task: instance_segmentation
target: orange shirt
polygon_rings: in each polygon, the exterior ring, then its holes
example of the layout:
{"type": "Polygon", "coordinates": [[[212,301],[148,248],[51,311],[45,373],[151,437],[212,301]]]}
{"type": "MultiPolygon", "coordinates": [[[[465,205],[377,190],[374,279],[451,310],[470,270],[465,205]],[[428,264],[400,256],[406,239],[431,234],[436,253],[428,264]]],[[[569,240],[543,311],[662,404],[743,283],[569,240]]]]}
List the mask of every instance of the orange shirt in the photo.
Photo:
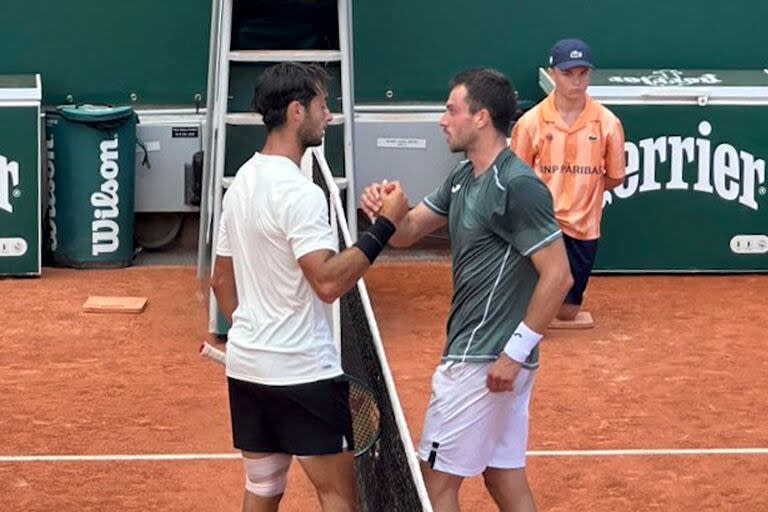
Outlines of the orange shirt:
{"type": "Polygon", "coordinates": [[[515,125],[511,136],[511,149],[523,160],[533,168],[552,193],[556,217],[564,233],[576,239],[590,240],[599,238],[604,189],[604,176],[622,180],[625,175],[624,133],[621,123],[613,113],[588,96],[584,110],[570,128],[566,125],[556,109],[553,93],[521,117],[515,125]]]}

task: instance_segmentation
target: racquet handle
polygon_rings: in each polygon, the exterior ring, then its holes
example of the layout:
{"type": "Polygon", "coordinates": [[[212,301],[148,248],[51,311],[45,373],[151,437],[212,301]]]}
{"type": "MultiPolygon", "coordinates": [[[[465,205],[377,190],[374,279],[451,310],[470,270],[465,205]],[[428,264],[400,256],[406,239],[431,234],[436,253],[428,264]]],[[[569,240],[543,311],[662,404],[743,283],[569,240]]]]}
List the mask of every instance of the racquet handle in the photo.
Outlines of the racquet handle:
{"type": "Polygon", "coordinates": [[[200,347],[199,351],[201,356],[206,357],[220,364],[225,365],[226,363],[226,356],[224,352],[214,347],[207,342],[203,342],[200,347]]]}

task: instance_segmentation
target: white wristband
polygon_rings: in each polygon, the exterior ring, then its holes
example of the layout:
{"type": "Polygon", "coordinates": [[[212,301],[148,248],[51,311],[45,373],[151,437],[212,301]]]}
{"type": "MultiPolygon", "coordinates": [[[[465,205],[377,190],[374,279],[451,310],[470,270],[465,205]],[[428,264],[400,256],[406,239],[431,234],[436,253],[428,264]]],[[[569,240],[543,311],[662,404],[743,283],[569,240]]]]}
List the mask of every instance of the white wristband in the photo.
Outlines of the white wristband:
{"type": "Polygon", "coordinates": [[[539,342],[543,336],[530,329],[525,323],[521,321],[504,348],[504,353],[514,360],[521,363],[527,359],[533,349],[539,342]]]}

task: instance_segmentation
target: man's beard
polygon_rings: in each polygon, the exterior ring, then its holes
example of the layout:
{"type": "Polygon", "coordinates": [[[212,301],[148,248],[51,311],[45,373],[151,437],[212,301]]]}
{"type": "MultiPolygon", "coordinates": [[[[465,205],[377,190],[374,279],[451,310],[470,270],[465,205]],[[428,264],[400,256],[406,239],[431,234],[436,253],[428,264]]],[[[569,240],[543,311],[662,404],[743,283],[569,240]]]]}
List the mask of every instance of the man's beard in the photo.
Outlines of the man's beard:
{"type": "Polygon", "coordinates": [[[321,145],[323,141],[322,136],[317,136],[313,135],[307,130],[303,128],[300,129],[298,134],[300,143],[304,149],[311,147],[316,147],[321,145]]]}
{"type": "Polygon", "coordinates": [[[459,141],[454,138],[450,143],[449,141],[449,147],[450,151],[454,153],[458,153],[465,152],[466,150],[466,145],[467,147],[466,141],[459,141]]]}
{"type": "Polygon", "coordinates": [[[449,144],[449,149],[454,153],[466,153],[468,149],[474,145],[478,139],[478,134],[473,131],[468,131],[466,130],[461,132],[461,137],[459,137],[460,133],[456,133],[449,144]]]}

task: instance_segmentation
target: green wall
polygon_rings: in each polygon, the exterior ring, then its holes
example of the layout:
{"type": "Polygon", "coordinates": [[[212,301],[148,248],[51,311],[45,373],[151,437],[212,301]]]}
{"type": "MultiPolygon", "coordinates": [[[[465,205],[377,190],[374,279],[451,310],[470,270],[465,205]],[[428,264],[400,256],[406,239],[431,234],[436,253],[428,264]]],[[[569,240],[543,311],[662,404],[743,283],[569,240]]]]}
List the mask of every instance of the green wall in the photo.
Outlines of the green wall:
{"type": "Polygon", "coordinates": [[[130,93],[136,93],[140,104],[176,104],[192,106],[196,92],[205,97],[210,23],[211,0],[138,0],[126,1],[104,0],[3,0],[0,27],[2,50],[0,54],[0,74],[40,72],[42,76],[45,103],[62,104],[68,94],[72,94],[75,101],[130,103],[130,93]]]}
{"type": "Polygon", "coordinates": [[[761,24],[768,18],[768,2],[761,0],[648,0],[642,3],[616,0],[591,0],[579,2],[572,0],[505,0],[470,2],[463,0],[422,1],[388,0],[384,2],[360,1],[354,3],[356,102],[386,103],[385,92],[390,88],[394,94],[392,101],[443,101],[449,79],[454,73],[470,67],[491,66],[506,72],[514,80],[522,98],[537,99],[542,96],[537,85],[536,68],[546,64],[548,50],[557,39],[564,37],[582,37],[591,44],[598,65],[605,68],[632,67],[636,68],[663,67],[761,69],[768,66],[768,53],[761,24]]]}
{"type": "MultiPolygon", "coordinates": [[[[603,67],[633,67],[760,68],[768,66],[768,55],[759,24],[768,17],[768,3],[763,0],[649,0],[643,3],[614,0],[484,1],[449,0],[433,1],[389,0],[382,2],[361,0],[353,1],[356,98],[357,103],[395,101],[443,102],[449,76],[467,67],[494,66],[511,75],[524,99],[539,99],[535,68],[546,63],[547,50],[558,37],[574,36],[585,38],[593,47],[598,64],[603,67]],[[390,88],[395,93],[391,101],[384,95],[390,88]]],[[[4,49],[0,55],[0,73],[42,72],[46,104],[63,103],[69,93],[78,101],[129,102],[130,93],[136,93],[141,104],[192,104],[197,92],[205,97],[211,0],[135,0],[127,3],[110,0],[4,0],[0,23],[4,49]]]]}

